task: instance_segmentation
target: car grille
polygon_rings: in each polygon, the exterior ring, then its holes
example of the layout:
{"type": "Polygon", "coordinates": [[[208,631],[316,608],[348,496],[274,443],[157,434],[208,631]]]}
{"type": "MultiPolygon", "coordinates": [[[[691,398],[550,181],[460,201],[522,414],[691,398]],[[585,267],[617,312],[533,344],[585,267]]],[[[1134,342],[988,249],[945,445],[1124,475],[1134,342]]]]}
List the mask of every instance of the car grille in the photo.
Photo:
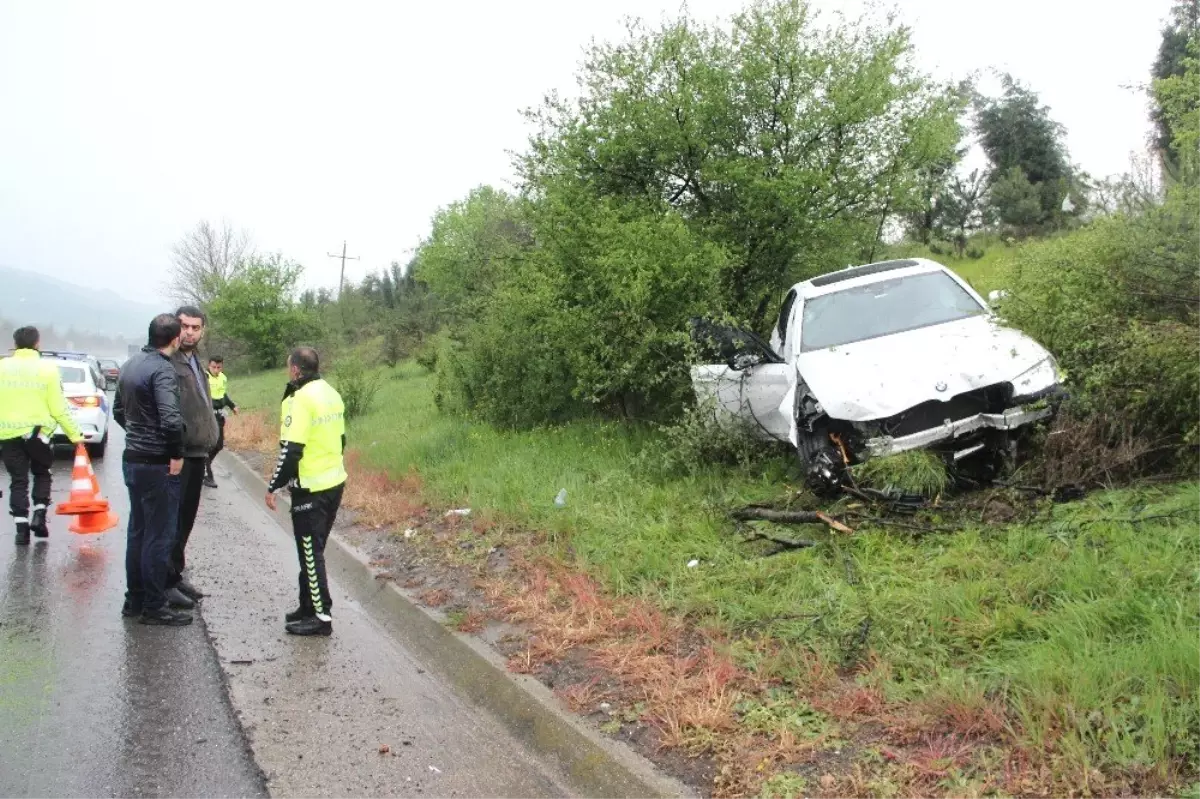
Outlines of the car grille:
{"type": "Polygon", "coordinates": [[[879,422],[881,432],[892,437],[902,437],[940,426],[947,420],[958,421],[982,413],[998,413],[1005,410],[1011,393],[1010,385],[1006,383],[986,387],[959,394],[946,401],[930,400],[879,422]]]}

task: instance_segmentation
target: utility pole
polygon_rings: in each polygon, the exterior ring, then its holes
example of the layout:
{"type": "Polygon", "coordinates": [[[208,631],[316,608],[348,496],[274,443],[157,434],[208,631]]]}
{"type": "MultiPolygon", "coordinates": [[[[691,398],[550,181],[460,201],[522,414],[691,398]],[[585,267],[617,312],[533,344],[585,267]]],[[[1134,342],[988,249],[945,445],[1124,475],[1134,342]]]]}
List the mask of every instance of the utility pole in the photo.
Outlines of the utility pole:
{"type": "MultiPolygon", "coordinates": [[[[339,280],[339,286],[337,298],[340,302],[340,296],[343,289],[345,268],[345,261],[349,258],[346,254],[346,242],[344,239],[342,252],[340,256],[333,253],[327,253],[328,257],[335,258],[340,258],[341,262],[341,268],[339,280]]],[[[349,257],[350,260],[360,260],[358,256],[349,257]]]]}
{"type": "MultiPolygon", "coordinates": [[[[337,302],[339,306],[344,329],[346,326],[346,312],[345,305],[340,302],[344,284],[345,263],[348,258],[346,254],[346,242],[344,239],[342,252],[340,256],[332,253],[327,253],[328,257],[341,259],[341,267],[337,297],[337,302]]],[[[350,260],[360,260],[358,256],[349,257],[350,260]]]]}

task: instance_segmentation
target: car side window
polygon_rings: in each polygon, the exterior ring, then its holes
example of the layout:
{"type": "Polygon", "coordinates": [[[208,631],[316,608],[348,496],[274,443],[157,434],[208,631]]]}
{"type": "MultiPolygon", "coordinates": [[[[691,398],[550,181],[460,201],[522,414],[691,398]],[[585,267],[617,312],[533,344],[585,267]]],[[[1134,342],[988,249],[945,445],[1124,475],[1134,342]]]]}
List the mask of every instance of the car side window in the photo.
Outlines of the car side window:
{"type": "Polygon", "coordinates": [[[786,344],[787,340],[787,328],[790,318],[791,310],[794,304],[796,297],[795,289],[788,292],[781,306],[779,318],[777,324],[777,329],[781,344],[786,344]]]}

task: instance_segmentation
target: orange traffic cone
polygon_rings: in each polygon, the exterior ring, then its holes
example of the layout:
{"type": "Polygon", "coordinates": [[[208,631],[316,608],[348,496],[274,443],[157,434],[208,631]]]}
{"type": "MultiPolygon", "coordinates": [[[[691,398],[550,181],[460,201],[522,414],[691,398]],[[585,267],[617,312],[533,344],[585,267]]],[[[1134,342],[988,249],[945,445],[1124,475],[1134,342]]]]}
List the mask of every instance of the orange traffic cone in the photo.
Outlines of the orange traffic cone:
{"type": "Polygon", "coordinates": [[[110,512],[109,502],[101,496],[97,481],[84,445],[80,442],[77,446],[72,474],[71,492],[67,502],[59,504],[56,508],[56,514],[77,516],[68,529],[72,532],[79,534],[96,534],[105,532],[118,524],[118,516],[110,512]]]}

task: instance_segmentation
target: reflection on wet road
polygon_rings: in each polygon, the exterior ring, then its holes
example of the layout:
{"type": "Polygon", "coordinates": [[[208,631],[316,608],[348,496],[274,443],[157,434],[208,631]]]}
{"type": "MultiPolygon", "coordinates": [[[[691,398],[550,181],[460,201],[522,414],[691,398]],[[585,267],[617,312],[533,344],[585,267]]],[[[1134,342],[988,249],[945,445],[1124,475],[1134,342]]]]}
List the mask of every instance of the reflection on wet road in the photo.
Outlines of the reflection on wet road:
{"type": "MultiPolygon", "coordinates": [[[[221,671],[201,620],[187,628],[147,627],[120,617],[124,588],[124,548],[128,506],[121,473],[122,432],[114,425],[107,458],[93,462],[102,491],[120,518],[119,526],[99,536],[78,536],[67,532],[69,517],[50,516],[50,540],[16,548],[5,496],[0,524],[0,736],[0,796],[265,796],[262,777],[247,749],[223,687],[221,671]]],[[[62,457],[55,466],[54,503],[64,500],[69,492],[71,459],[62,457]]],[[[6,493],[8,476],[0,471],[6,493]]]]}

